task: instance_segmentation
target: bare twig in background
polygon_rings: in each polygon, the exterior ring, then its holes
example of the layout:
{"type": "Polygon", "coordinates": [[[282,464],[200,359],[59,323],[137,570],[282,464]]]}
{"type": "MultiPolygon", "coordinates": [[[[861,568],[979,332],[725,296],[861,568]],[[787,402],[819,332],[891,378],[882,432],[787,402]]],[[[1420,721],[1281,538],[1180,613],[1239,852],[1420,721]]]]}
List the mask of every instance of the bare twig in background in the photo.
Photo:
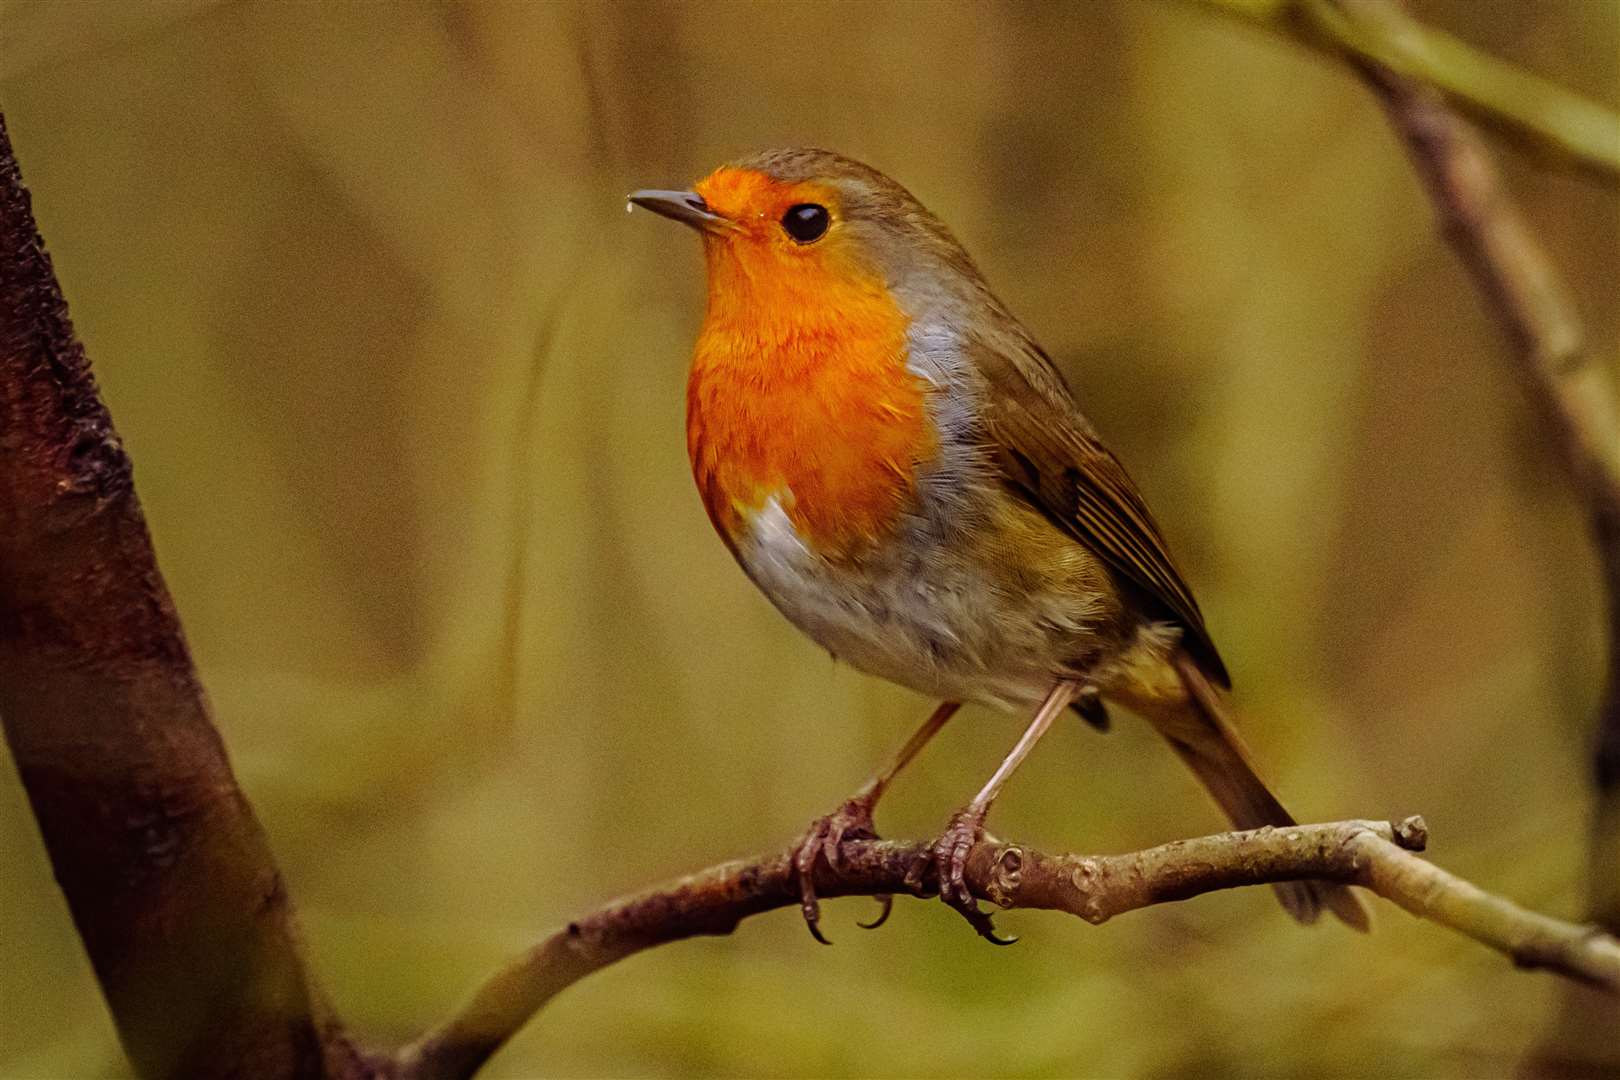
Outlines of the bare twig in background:
{"type": "MultiPolygon", "coordinates": [[[[1620,403],[1608,372],[1584,354],[1582,329],[1566,285],[1508,195],[1480,138],[1447,106],[1438,93],[1376,61],[1352,53],[1351,60],[1373,88],[1404,143],[1451,242],[1511,341],[1517,375],[1555,440],[1571,482],[1586,508],[1606,592],[1609,634],[1607,683],[1598,714],[1595,772],[1601,802],[1593,868],[1596,912],[1611,928],[1620,927],[1620,896],[1614,883],[1620,876],[1620,806],[1620,668],[1620,403]]],[[[1410,35],[1410,21],[1393,0],[1337,0],[1353,25],[1396,40],[1410,35]]],[[[1620,151],[1620,121],[1611,121],[1610,142],[1620,151]]]]}
{"type": "Polygon", "coordinates": [[[1456,38],[1410,18],[1368,19],[1340,0],[1188,0],[1199,6],[1289,37],[1309,47],[1379,67],[1393,75],[1436,89],[1454,106],[1540,156],[1585,170],[1611,183],[1620,182],[1620,121],[1609,109],[1485,53],[1456,38]]]}
{"type": "Polygon", "coordinates": [[[54,867],[130,1060],[143,1076],[300,1076],[342,1071],[342,1041],[327,1039],[319,1001],[308,980],[286,894],[259,825],[235,782],[154,556],[126,457],[72,328],[0,117],[0,719],[54,867]]]}
{"type": "MultiPolygon", "coordinates": [[[[1365,886],[1419,916],[1449,927],[1510,956],[1519,966],[1549,969],[1620,994],[1620,941],[1604,932],[1542,916],[1487,893],[1412,854],[1426,844],[1426,829],[1418,817],[1398,823],[1359,821],[1224,833],[1115,856],[1050,855],[988,837],[975,846],[968,859],[967,880],[974,896],[1007,907],[1063,911],[1097,924],[1129,911],[1225,888],[1297,879],[1329,879],[1365,886]]],[[[800,904],[792,871],[794,847],[764,859],[724,864],[610,905],[556,932],[492,977],[449,1022],[400,1054],[396,1067],[401,1080],[458,1080],[469,1076],[554,996],[585,976],[639,951],[689,937],[729,933],[749,915],[800,904]]],[[[846,841],[838,868],[817,865],[816,888],[821,897],[894,894],[932,895],[937,887],[930,870],[918,889],[907,876],[928,854],[928,844],[881,841],[846,841]]]]}
{"type": "MultiPolygon", "coordinates": [[[[1337,36],[1350,61],[1374,90],[1406,148],[1450,241],[1510,340],[1517,376],[1556,442],[1560,458],[1586,510],[1605,592],[1608,641],[1606,683],[1598,710],[1594,762],[1596,805],[1589,838],[1589,911],[1594,920],[1614,931],[1620,928],[1620,414],[1612,378],[1584,353],[1582,328],[1566,285],[1508,194],[1481,139],[1447,105],[1440,93],[1417,80],[1399,56],[1427,54],[1413,45],[1422,33],[1395,0],[1308,0],[1318,26],[1337,36]],[[1395,42],[1394,50],[1358,49],[1355,42],[1395,42]]],[[[1555,1024],[1524,1064],[1530,1074],[1567,1074],[1571,1069],[1600,1070],[1614,1065],[1612,1044],[1604,1035],[1620,1015],[1614,1002],[1569,988],[1555,1024]]],[[[1620,122],[1611,117],[1590,127],[1610,153],[1620,155],[1620,122]]],[[[1526,95],[1516,100],[1533,105],[1539,99],[1526,95]]]]}

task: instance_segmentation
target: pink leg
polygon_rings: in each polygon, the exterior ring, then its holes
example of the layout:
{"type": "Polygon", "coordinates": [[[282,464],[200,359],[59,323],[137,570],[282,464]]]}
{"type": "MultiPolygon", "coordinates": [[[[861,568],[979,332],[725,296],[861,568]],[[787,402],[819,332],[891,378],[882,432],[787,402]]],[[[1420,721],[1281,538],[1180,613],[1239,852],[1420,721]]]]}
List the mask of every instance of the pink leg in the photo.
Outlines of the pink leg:
{"type": "Polygon", "coordinates": [[[970,849],[983,836],[983,824],[991,806],[1005,784],[1059,715],[1080,693],[1081,683],[1071,680],[1059,680],[1048,693],[1022,737],[968,806],[957,812],[932,850],[932,861],[938,875],[941,898],[966,918],[983,937],[996,944],[1010,944],[1014,939],[1004,939],[995,934],[990,915],[979,908],[965,881],[965,866],[970,849]]]}

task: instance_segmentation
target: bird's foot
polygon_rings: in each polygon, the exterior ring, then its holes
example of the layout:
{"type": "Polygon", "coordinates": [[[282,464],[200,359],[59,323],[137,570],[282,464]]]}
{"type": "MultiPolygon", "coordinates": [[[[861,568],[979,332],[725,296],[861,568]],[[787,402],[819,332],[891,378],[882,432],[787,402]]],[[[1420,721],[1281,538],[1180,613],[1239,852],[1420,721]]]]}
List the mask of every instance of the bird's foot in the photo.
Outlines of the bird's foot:
{"type": "MultiPolygon", "coordinates": [[[[800,893],[802,914],[809,932],[820,943],[831,944],[819,929],[820,908],[814,884],[814,870],[819,857],[832,870],[840,870],[842,863],[842,845],[845,840],[877,840],[872,814],[877,800],[876,793],[868,791],[849,798],[832,813],[811,823],[795,851],[794,867],[800,893]]],[[[892,907],[892,896],[882,895],[876,897],[882,906],[878,915],[872,922],[858,924],[865,928],[874,929],[885,921],[892,907]]]]}
{"type": "Polygon", "coordinates": [[[1007,945],[1017,941],[1012,937],[1002,937],[996,933],[991,915],[981,909],[968,887],[965,878],[966,863],[970,850],[984,835],[983,825],[988,807],[969,805],[953,815],[945,831],[931,847],[929,858],[936,872],[941,899],[965,918],[978,934],[993,944],[1007,945]]]}

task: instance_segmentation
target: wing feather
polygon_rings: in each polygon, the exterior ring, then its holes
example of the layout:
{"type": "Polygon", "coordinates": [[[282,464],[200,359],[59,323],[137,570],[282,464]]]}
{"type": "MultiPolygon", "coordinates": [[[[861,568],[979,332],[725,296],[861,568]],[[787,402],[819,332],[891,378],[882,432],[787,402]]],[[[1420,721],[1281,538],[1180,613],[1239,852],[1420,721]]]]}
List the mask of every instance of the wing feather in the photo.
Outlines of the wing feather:
{"type": "Polygon", "coordinates": [[[1163,535],[1135,485],[1117,458],[1102,444],[1078,408],[1053,363],[1024,333],[1017,331],[967,343],[975,368],[986,381],[985,435],[1011,489],[1031,501],[1051,519],[1164,609],[1165,615],[1184,629],[1184,646],[1213,680],[1229,687],[1230,679],[1205,625],[1201,611],[1170,554],[1163,535]]]}

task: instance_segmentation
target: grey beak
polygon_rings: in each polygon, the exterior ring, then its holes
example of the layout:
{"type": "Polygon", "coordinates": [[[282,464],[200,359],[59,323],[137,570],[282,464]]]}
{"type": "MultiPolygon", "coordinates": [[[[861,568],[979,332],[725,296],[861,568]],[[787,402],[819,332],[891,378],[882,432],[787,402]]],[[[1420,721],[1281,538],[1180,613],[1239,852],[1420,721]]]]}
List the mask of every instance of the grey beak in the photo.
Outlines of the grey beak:
{"type": "Polygon", "coordinates": [[[637,190],[627,197],[630,204],[642,207],[660,215],[704,231],[714,231],[733,227],[730,220],[712,211],[699,194],[690,191],[654,190],[637,190]]]}

